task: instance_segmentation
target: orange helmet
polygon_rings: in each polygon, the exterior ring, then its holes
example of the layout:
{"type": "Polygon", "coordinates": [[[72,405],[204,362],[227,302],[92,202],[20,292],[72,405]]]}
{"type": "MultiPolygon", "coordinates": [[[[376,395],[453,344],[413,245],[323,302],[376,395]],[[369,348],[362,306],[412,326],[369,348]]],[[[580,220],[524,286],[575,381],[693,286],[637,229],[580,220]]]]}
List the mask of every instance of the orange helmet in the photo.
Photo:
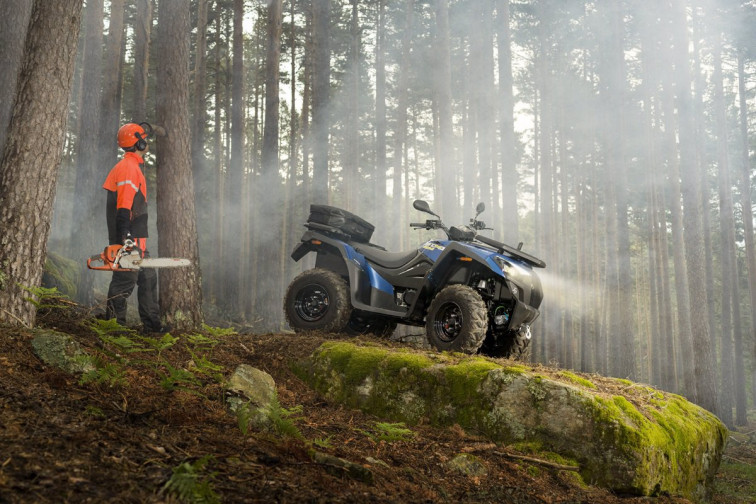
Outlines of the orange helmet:
{"type": "Polygon", "coordinates": [[[137,150],[144,150],[146,147],[146,140],[147,136],[143,127],[134,123],[127,123],[118,130],[117,138],[119,147],[126,149],[136,147],[137,150]]]}

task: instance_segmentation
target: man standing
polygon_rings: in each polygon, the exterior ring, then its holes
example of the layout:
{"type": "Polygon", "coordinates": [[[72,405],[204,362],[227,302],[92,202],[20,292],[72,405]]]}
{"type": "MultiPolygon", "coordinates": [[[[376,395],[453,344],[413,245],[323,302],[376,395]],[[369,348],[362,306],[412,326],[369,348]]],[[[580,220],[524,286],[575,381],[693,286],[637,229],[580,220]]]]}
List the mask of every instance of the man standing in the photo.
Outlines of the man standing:
{"type": "MultiPolygon", "coordinates": [[[[147,257],[146,240],[148,235],[147,194],[146,182],[142,169],[144,162],[143,156],[148,150],[147,140],[152,132],[152,127],[146,123],[127,123],[119,129],[117,137],[118,144],[125,152],[123,157],[111,170],[103,186],[107,193],[107,208],[106,212],[110,245],[122,245],[135,248],[143,257],[147,257]],[[145,133],[146,126],[150,133],[145,133]]],[[[138,284],[138,297],[139,315],[143,324],[143,333],[166,332],[161,324],[157,294],[157,274],[153,268],[141,268],[137,271],[114,271],[108,292],[107,307],[107,318],[115,318],[119,324],[126,325],[127,299],[138,284]]]]}

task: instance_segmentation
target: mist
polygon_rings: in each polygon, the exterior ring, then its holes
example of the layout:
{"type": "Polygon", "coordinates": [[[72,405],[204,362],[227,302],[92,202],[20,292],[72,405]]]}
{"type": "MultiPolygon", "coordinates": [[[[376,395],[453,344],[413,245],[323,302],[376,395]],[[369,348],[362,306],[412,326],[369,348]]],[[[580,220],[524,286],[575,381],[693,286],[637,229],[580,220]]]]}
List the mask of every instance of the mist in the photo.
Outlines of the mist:
{"type": "MultiPolygon", "coordinates": [[[[755,43],[754,2],[696,1],[647,2],[467,1],[400,2],[364,1],[352,4],[314,0],[312,12],[308,2],[282,2],[276,119],[268,117],[266,89],[270,2],[246,1],[242,17],[224,4],[210,5],[205,23],[192,16],[192,118],[201,130],[193,132],[194,185],[206,319],[256,331],[286,330],[281,307],[285,287],[296,274],[313,265],[310,257],[296,264],[288,255],[299,241],[312,204],[329,204],[355,213],[375,225],[372,241],[394,252],[409,250],[438,235],[410,230],[407,223],[426,218],[412,208],[413,199],[425,199],[449,226],[468,223],[479,201],[488,209],[479,217],[494,229],[492,236],[545,260],[543,311],[533,331],[534,359],[592,372],[599,371],[644,381],[675,391],[689,390],[684,350],[705,340],[712,347],[698,364],[714,368],[716,359],[743,359],[748,376],[715,379],[720,387],[753,386],[756,267],[754,263],[752,198],[755,43]],[[722,356],[723,339],[731,340],[744,333],[743,354],[722,356]],[[705,317],[706,334],[687,329],[693,317],[705,317]],[[740,317],[722,311],[724,296],[738,304],[740,317]],[[204,28],[204,59],[197,58],[198,23],[204,28]],[[308,44],[319,37],[327,41],[325,57],[308,44]],[[264,146],[273,128],[277,132],[273,158],[264,146]],[[234,24],[243,22],[242,40],[234,44],[234,24]],[[727,263],[735,270],[736,285],[731,285],[727,263]],[[734,244],[726,239],[730,226],[737,236],[734,244]],[[672,374],[660,367],[676,362],[672,374]],[[203,75],[199,96],[196,75],[203,75]],[[327,24],[316,24],[328,12],[327,24]]],[[[50,250],[67,257],[73,237],[69,218],[74,198],[104,199],[104,193],[82,195],[75,190],[82,90],[80,69],[71,102],[68,139],[58,187],[50,250]]],[[[154,69],[149,66],[146,102],[137,104],[130,90],[135,70],[136,10],[128,7],[124,36],[121,120],[154,121],[154,69]]],[[[155,224],[154,150],[148,168],[151,222],[155,224]]],[[[115,132],[99,131],[98,140],[114,143],[115,132]]],[[[159,229],[151,228],[150,241],[156,248],[159,229]]],[[[103,181],[112,164],[96,168],[103,181]]],[[[96,296],[102,297],[102,283],[95,283],[96,296]]],[[[91,238],[104,246],[105,235],[91,238]]],[[[94,210],[93,221],[105,220],[94,210]]]]}

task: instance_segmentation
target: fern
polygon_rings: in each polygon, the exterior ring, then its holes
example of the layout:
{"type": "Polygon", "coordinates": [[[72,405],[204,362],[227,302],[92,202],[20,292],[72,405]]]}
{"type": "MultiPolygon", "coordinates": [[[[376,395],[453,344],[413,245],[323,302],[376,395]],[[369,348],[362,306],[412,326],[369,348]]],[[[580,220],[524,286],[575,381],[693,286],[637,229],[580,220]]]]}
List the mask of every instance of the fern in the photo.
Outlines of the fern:
{"type": "Polygon", "coordinates": [[[119,362],[114,363],[106,361],[100,355],[93,355],[91,356],[84,356],[80,357],[82,362],[86,362],[92,365],[94,369],[84,372],[79,379],[79,384],[83,385],[89,383],[105,384],[112,388],[125,385],[126,381],[124,368],[119,362]]]}
{"type": "Polygon", "coordinates": [[[189,351],[192,356],[192,360],[194,363],[193,373],[203,376],[210,377],[219,383],[223,382],[223,376],[221,372],[224,368],[220,365],[214,363],[207,359],[205,355],[199,356],[189,348],[189,351]]]}
{"type": "Polygon", "coordinates": [[[61,302],[68,299],[68,296],[58,291],[57,287],[49,288],[40,286],[38,287],[28,287],[18,284],[22,289],[30,293],[32,297],[23,298],[34,305],[38,310],[48,308],[61,308],[69,306],[61,302]]]}
{"type": "Polygon", "coordinates": [[[175,368],[168,363],[164,363],[164,366],[169,373],[161,379],[160,383],[163,388],[170,391],[177,390],[177,389],[191,391],[186,387],[191,386],[200,386],[201,384],[199,380],[192,372],[182,369],[175,368]]]}
{"type": "Polygon", "coordinates": [[[101,319],[94,319],[90,320],[88,326],[92,330],[101,338],[114,334],[122,334],[135,336],[137,332],[132,329],[122,326],[114,319],[103,320],[101,319]]]}
{"type": "Polygon", "coordinates": [[[202,326],[203,330],[211,337],[216,338],[231,336],[238,334],[237,331],[232,328],[220,328],[208,326],[207,324],[203,323],[202,326]]]}
{"type": "Polygon", "coordinates": [[[376,422],[372,432],[362,431],[371,439],[377,442],[384,441],[388,443],[399,441],[405,441],[414,437],[414,432],[407,428],[403,422],[395,423],[390,423],[376,422]]]}
{"type": "Polygon", "coordinates": [[[245,437],[248,433],[249,429],[249,424],[252,417],[252,409],[249,402],[247,402],[238,406],[236,410],[237,421],[240,430],[245,437]]]}
{"type": "Polygon", "coordinates": [[[146,336],[139,336],[138,338],[149,346],[151,350],[157,351],[159,357],[161,355],[162,351],[172,347],[180,338],[172,336],[170,333],[166,333],[160,339],[146,336]]]}
{"type": "Polygon", "coordinates": [[[207,474],[203,474],[207,466],[214,458],[210,455],[206,455],[193,463],[187,462],[183,462],[172,470],[172,476],[161,489],[160,493],[166,492],[183,502],[201,504],[213,504],[220,503],[220,498],[213,489],[211,480],[218,474],[214,472],[207,474]]]}
{"type": "Polygon", "coordinates": [[[298,439],[304,438],[294,422],[298,417],[291,418],[295,415],[301,414],[302,410],[301,404],[290,409],[284,408],[279,401],[277,395],[274,395],[270,403],[265,412],[272,425],[274,432],[284,437],[290,437],[298,439]]]}

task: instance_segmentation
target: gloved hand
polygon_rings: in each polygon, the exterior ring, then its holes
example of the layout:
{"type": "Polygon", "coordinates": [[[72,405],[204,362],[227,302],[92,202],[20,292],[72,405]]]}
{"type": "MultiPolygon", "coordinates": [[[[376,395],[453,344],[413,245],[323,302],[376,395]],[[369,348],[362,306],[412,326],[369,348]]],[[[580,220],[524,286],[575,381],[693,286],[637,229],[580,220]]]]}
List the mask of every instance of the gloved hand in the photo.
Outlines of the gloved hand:
{"type": "Polygon", "coordinates": [[[125,250],[130,251],[135,246],[135,242],[132,237],[130,233],[127,233],[125,237],[124,235],[123,241],[123,245],[125,250]]]}

